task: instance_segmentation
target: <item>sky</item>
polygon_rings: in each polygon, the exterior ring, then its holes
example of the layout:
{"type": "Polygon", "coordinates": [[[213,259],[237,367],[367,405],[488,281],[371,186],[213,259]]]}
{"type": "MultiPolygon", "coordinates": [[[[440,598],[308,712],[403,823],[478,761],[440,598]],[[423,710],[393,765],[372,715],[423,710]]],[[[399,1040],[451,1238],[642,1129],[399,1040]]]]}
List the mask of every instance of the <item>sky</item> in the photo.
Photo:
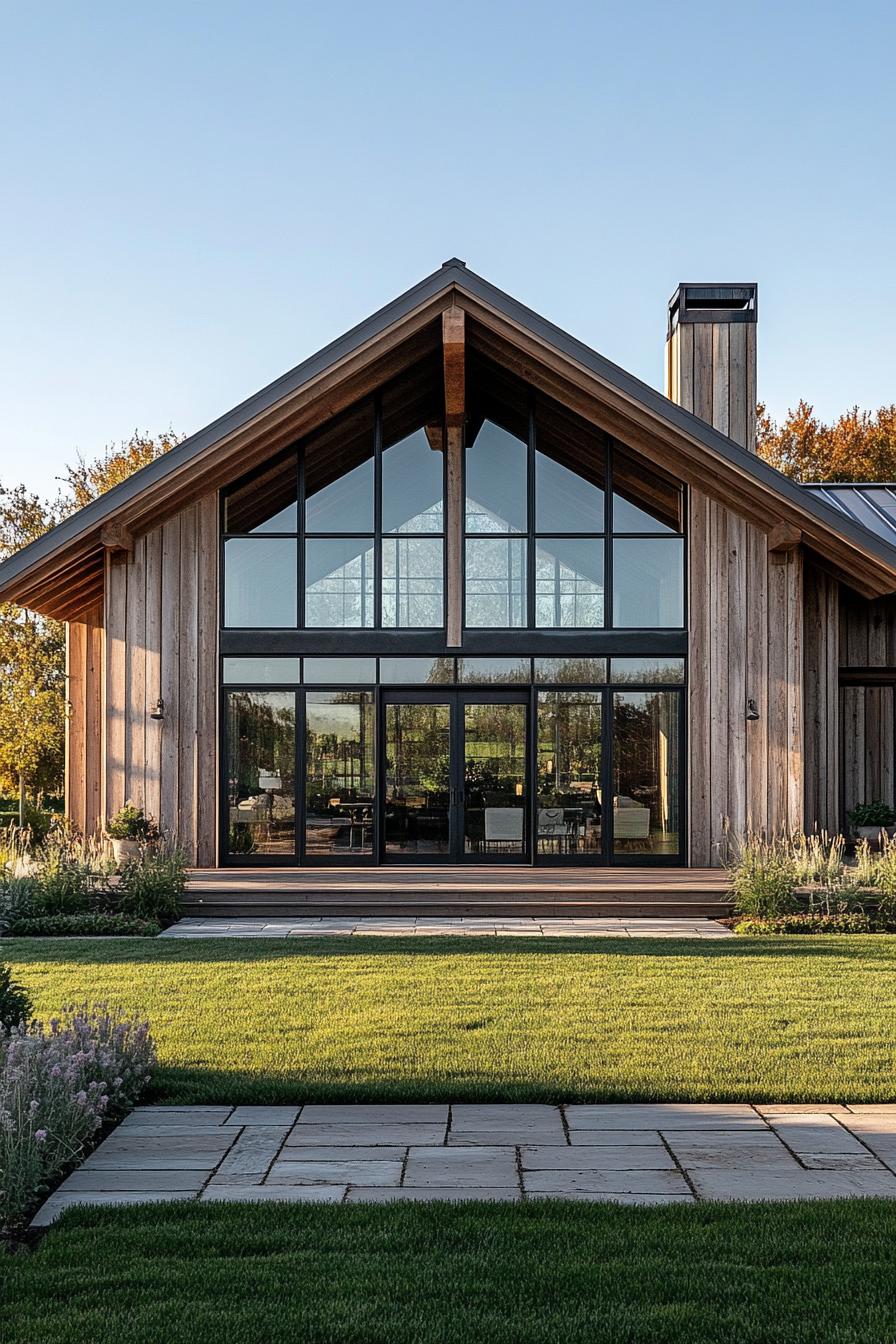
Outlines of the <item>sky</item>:
{"type": "Polygon", "coordinates": [[[777,417],[804,397],[825,417],[896,401],[896,177],[892,61],[896,14],[890,3],[637,3],[395,3],[284,2],[48,0],[30,5],[3,0],[0,46],[0,296],[0,481],[52,495],[62,466],[140,431],[195,432],[454,256],[653,386],[661,387],[667,302],[679,281],[759,282],[759,394],[777,417]]]}

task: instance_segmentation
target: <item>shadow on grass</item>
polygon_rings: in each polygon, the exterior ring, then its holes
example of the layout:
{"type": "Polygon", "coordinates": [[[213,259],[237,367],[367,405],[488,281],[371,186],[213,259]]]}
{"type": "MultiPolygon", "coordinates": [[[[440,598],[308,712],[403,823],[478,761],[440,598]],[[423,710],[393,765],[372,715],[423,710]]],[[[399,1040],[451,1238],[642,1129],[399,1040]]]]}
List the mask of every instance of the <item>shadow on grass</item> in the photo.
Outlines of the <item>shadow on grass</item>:
{"type": "Polygon", "coordinates": [[[59,938],[7,938],[0,946],[4,959],[18,962],[84,965],[135,962],[164,965],[313,958],[348,959],[406,956],[454,958],[592,956],[608,958],[645,958],[707,962],[772,960],[811,961],[849,958],[891,966],[896,958],[896,939],[881,935],[814,935],[761,939],[617,938],[612,936],[527,938],[499,937],[332,935],[318,938],[160,939],[126,938],[91,939],[59,938]]]}

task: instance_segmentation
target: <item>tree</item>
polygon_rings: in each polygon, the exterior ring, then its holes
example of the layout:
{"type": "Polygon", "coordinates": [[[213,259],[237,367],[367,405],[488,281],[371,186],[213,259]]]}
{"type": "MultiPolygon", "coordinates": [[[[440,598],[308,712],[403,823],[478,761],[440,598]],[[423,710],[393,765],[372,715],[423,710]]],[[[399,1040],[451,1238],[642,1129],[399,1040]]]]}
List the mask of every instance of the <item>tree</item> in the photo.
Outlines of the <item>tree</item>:
{"type": "Polygon", "coordinates": [[[819,420],[810,404],[800,400],[795,410],[789,410],[780,428],[760,403],[757,409],[757,449],[760,455],[785,474],[800,481],[896,481],[896,404],[881,407],[873,414],[854,407],[829,426],[819,420]]]}
{"type": "MultiPolygon", "coordinates": [[[[19,796],[20,820],[24,824],[26,787],[29,783],[35,794],[58,787],[63,775],[65,690],[64,667],[64,635],[61,623],[33,614],[16,604],[0,604],[0,790],[17,789],[19,796]]],[[[40,499],[21,486],[9,490],[0,486],[0,559],[6,558],[44,533],[55,521],[54,515],[40,499]]]]}
{"type": "Polygon", "coordinates": [[[136,430],[129,440],[107,447],[103,454],[87,463],[80,453],[75,466],[68,466],[61,478],[62,488],[55,507],[61,516],[66,516],[89,503],[128,478],[175,447],[184,437],[169,430],[154,437],[136,430]]]}

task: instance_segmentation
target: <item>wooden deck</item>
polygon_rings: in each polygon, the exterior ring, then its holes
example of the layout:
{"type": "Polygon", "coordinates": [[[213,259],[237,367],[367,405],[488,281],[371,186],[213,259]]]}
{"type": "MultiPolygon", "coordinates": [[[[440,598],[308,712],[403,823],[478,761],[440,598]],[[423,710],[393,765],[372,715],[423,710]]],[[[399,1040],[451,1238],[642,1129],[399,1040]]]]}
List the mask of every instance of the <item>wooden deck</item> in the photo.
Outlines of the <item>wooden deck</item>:
{"type": "Polygon", "coordinates": [[[353,916],[376,915],[590,916],[595,915],[638,917],[718,917],[731,911],[727,876],[718,869],[664,869],[534,868],[526,866],[410,866],[369,868],[302,868],[207,869],[191,871],[183,909],[187,915],[353,916]]]}

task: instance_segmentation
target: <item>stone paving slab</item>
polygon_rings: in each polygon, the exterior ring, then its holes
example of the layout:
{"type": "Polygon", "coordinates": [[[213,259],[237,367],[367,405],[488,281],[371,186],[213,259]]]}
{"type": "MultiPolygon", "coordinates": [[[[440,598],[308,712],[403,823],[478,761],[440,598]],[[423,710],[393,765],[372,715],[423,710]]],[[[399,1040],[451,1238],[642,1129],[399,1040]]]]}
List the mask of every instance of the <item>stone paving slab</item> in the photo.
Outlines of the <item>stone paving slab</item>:
{"type": "Polygon", "coordinates": [[[829,1106],[820,1101],[813,1106],[674,1103],[549,1106],[544,1104],[401,1104],[149,1108],[136,1109],[63,1183],[38,1212],[32,1225],[43,1228],[74,1203],[128,1204],[166,1200],[331,1202],[572,1198],[625,1203],[691,1203],[702,1200],[780,1200],[875,1195],[896,1198],[896,1106],[829,1106]]]}
{"type": "Polygon", "coordinates": [[[246,938],[370,936],[544,937],[619,937],[724,938],[733,936],[731,930],[713,919],[608,917],[506,917],[493,919],[473,916],[456,917],[398,916],[355,918],[297,917],[291,920],[214,919],[195,917],[183,918],[158,935],[170,939],[211,938],[246,938]]]}

